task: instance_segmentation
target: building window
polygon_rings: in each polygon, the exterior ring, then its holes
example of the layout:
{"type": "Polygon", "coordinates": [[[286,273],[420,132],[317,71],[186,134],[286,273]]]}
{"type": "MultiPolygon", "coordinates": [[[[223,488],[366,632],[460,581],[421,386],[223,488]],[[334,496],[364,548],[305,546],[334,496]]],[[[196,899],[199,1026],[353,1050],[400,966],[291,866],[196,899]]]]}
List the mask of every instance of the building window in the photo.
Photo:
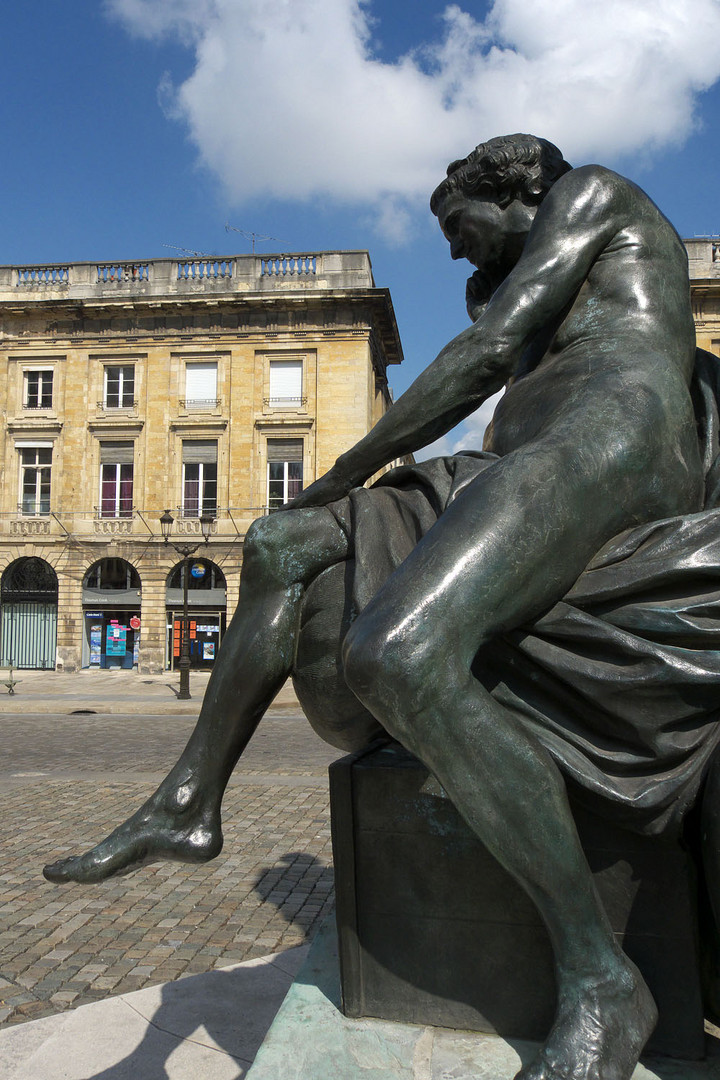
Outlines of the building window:
{"type": "Polygon", "coordinates": [[[199,517],[204,514],[215,515],[217,508],[217,441],[188,440],[183,442],[183,486],[182,513],[184,517],[199,517]]]}
{"type": "Polygon", "coordinates": [[[296,360],[270,360],[269,365],[269,397],[268,404],[275,408],[295,408],[303,404],[302,387],[302,373],[303,366],[302,359],[296,360]]]}
{"type": "Polygon", "coordinates": [[[303,439],[268,439],[267,446],[268,469],[267,504],[270,511],[276,510],[299,494],[303,488],[303,439]]]}
{"type": "Polygon", "coordinates": [[[52,407],[53,397],[53,371],[48,369],[24,371],[24,382],[23,407],[29,409],[48,409],[52,407]]]}
{"type": "Polygon", "coordinates": [[[114,518],[131,517],[133,506],[133,464],[134,448],[132,442],[101,443],[100,452],[100,516],[114,518]]]}
{"type": "Polygon", "coordinates": [[[207,408],[214,407],[218,404],[217,389],[217,363],[197,362],[187,362],[186,367],[185,396],[185,408],[207,408]]]}
{"type": "Polygon", "coordinates": [[[134,365],[114,366],[105,366],[104,373],[104,396],[103,401],[105,409],[131,408],[134,406],[135,382],[135,372],[134,365]]]}
{"type": "Polygon", "coordinates": [[[118,558],[105,558],[95,563],[88,571],[83,582],[84,588],[106,591],[110,590],[119,591],[139,590],[141,586],[140,578],[136,569],[124,559],[118,558]]]}
{"type": "Polygon", "coordinates": [[[20,501],[22,514],[27,516],[50,515],[50,497],[52,450],[51,446],[20,447],[20,501]]]}

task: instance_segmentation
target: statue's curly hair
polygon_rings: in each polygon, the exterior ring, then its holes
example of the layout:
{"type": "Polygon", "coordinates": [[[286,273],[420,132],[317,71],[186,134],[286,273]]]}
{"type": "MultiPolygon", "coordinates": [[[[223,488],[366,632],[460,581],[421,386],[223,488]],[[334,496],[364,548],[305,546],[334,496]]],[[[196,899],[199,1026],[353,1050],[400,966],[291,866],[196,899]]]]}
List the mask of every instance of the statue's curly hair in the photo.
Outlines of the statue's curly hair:
{"type": "Polygon", "coordinates": [[[483,197],[503,207],[516,199],[531,205],[539,204],[557,179],[572,168],[555,145],[546,140],[527,134],[515,134],[495,138],[480,144],[465,158],[452,162],[447,169],[447,176],[431,195],[430,208],[435,215],[441,201],[454,191],[483,197]]]}

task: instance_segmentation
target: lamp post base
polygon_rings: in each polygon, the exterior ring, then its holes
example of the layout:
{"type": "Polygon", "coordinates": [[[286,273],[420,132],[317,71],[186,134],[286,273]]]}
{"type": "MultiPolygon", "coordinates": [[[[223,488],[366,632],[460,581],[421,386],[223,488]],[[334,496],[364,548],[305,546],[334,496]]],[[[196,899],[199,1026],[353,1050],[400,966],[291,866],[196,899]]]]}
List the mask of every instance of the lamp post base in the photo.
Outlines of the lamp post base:
{"type": "Polygon", "coordinates": [[[191,698],[189,686],[189,664],[186,668],[185,666],[180,667],[180,679],[178,695],[178,700],[186,700],[191,698]]]}

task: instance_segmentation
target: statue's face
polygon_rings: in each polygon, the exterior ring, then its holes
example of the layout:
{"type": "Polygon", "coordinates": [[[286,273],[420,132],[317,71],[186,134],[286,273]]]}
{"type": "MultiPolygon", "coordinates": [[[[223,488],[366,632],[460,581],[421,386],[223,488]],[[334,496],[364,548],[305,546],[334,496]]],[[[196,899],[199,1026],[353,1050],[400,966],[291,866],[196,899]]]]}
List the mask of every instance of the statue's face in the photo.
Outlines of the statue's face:
{"type": "Polygon", "coordinates": [[[441,228],[450,245],[452,259],[467,258],[476,268],[491,272],[494,276],[499,272],[506,274],[513,268],[519,258],[536,212],[536,207],[529,207],[516,200],[501,208],[497,204],[481,198],[454,192],[443,199],[438,208],[438,219],[441,228]]]}

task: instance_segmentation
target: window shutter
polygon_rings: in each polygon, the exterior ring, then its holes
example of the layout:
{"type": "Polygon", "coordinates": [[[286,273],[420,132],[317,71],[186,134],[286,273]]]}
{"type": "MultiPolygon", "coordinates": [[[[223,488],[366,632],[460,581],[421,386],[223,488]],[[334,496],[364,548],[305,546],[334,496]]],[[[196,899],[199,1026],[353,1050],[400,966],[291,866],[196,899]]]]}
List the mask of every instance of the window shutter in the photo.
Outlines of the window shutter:
{"type": "Polygon", "coordinates": [[[133,442],[101,442],[100,447],[100,460],[102,464],[132,464],[134,459],[134,446],[133,442]]]}
{"type": "Polygon", "coordinates": [[[217,450],[217,441],[199,440],[183,440],[183,464],[212,464],[217,462],[218,453],[217,450]]]}
{"type": "Polygon", "coordinates": [[[186,391],[185,396],[187,401],[208,401],[217,399],[217,363],[186,363],[186,391]]]}
{"type": "Polygon", "coordinates": [[[267,460],[270,462],[284,462],[288,461],[299,462],[303,461],[303,439],[268,439],[267,446],[267,460]]]}
{"type": "Polygon", "coordinates": [[[270,361],[270,400],[298,400],[302,398],[302,360],[293,360],[291,361],[270,361]]]}

